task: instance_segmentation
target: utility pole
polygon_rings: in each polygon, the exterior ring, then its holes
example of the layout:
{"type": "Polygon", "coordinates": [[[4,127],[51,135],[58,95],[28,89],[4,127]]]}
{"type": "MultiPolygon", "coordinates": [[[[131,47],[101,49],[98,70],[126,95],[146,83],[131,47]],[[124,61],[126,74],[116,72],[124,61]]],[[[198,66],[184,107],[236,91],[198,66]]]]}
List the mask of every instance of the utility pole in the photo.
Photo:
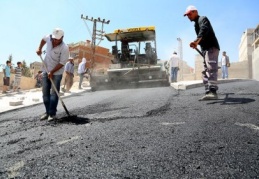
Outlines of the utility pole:
{"type": "Polygon", "coordinates": [[[177,38],[178,44],[178,52],[180,60],[180,66],[181,72],[180,73],[181,75],[180,76],[181,78],[179,79],[183,80],[183,59],[182,44],[182,39],[181,38],[177,38]]]}
{"type": "Polygon", "coordinates": [[[99,16],[97,19],[96,19],[92,17],[91,18],[87,18],[89,17],[87,16],[84,17],[82,13],[81,15],[81,19],[86,20],[92,21],[93,23],[92,40],[91,47],[92,51],[91,58],[91,69],[93,69],[94,68],[95,58],[96,39],[103,40],[103,38],[102,38],[104,33],[103,29],[103,25],[105,24],[109,24],[111,20],[105,21],[105,19],[101,20],[99,16]],[[101,23],[102,25],[102,26],[101,30],[97,30],[97,22],[101,23]]]}
{"type": "Polygon", "coordinates": [[[182,61],[183,57],[183,55],[182,52],[183,54],[182,49],[182,42],[181,38],[177,38],[178,42],[178,50],[179,56],[182,61]]]}

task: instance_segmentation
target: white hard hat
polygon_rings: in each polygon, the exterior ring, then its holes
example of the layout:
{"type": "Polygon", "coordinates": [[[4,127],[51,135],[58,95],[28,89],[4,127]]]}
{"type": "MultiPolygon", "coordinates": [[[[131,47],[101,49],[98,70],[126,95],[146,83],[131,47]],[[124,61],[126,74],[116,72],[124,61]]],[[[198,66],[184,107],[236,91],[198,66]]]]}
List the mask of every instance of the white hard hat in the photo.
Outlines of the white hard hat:
{"type": "Polygon", "coordinates": [[[55,28],[53,31],[52,36],[52,38],[57,39],[61,39],[64,35],[64,31],[63,30],[59,28],[55,28]]]}

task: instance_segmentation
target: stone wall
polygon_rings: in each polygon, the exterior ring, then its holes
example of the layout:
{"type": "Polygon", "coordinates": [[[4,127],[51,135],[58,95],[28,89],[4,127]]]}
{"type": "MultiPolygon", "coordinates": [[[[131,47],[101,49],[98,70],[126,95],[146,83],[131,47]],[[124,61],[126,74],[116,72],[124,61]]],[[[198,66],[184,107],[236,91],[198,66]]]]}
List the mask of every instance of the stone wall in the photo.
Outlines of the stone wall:
{"type": "MultiPolygon", "coordinates": [[[[23,90],[28,90],[34,88],[36,83],[36,80],[32,78],[28,77],[26,77],[22,76],[21,81],[20,88],[23,90]]],[[[3,72],[1,72],[0,75],[0,86],[2,92],[3,80],[3,72]]],[[[10,83],[14,80],[14,74],[11,74],[10,83]]]]}

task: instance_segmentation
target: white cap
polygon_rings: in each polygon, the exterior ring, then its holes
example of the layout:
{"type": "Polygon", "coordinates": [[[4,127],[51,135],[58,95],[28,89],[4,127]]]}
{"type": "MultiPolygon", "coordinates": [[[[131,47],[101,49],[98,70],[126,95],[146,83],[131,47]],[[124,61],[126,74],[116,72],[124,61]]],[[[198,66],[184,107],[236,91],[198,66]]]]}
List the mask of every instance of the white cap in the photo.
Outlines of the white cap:
{"type": "Polygon", "coordinates": [[[71,60],[75,59],[71,56],[70,55],[68,59],[70,60],[73,59],[71,60]]]}
{"type": "Polygon", "coordinates": [[[64,31],[63,30],[59,28],[55,28],[53,31],[52,36],[52,38],[59,39],[64,36],[64,31]]]}
{"type": "Polygon", "coordinates": [[[185,16],[191,12],[192,11],[196,10],[197,12],[197,8],[195,6],[191,5],[187,7],[184,15],[185,16]]]}

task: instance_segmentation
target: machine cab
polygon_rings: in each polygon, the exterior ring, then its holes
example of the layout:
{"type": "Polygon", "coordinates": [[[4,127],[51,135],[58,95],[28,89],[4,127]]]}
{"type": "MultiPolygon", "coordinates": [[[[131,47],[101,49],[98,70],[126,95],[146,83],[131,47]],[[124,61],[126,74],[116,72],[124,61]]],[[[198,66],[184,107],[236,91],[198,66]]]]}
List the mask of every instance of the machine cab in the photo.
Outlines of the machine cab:
{"type": "Polygon", "coordinates": [[[112,53],[114,56],[113,63],[119,63],[124,67],[129,67],[134,64],[141,65],[153,65],[157,64],[156,40],[155,35],[155,27],[151,26],[147,26],[149,27],[130,28],[126,29],[118,29],[113,32],[115,33],[106,34],[105,37],[110,41],[114,41],[116,45],[112,46],[112,53]]]}

